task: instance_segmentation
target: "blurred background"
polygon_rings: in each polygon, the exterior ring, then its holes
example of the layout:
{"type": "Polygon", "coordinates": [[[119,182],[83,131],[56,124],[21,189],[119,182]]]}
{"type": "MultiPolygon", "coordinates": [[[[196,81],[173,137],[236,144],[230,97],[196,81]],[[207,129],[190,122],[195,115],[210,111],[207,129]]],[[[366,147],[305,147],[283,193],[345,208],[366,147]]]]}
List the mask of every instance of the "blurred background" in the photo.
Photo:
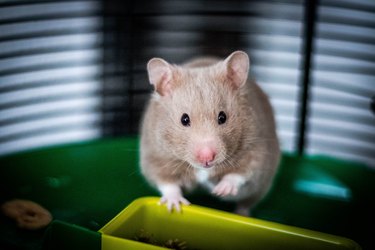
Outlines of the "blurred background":
{"type": "MultiPolygon", "coordinates": [[[[283,152],[283,160],[273,188],[265,201],[255,208],[253,215],[258,218],[344,236],[358,241],[364,249],[375,249],[373,234],[369,229],[374,225],[375,198],[372,192],[375,188],[375,2],[371,0],[228,0],[46,1],[0,0],[0,203],[15,198],[29,199],[39,203],[48,209],[56,219],[97,231],[127,205],[138,197],[159,194],[144,182],[138,168],[138,145],[139,123],[146,101],[153,90],[147,79],[146,64],[151,57],[161,57],[172,63],[181,63],[196,56],[207,55],[225,57],[235,50],[244,50],[250,55],[251,65],[250,74],[268,94],[275,110],[278,134],[283,152]]],[[[0,214],[0,249],[38,249],[43,239],[43,232],[29,232],[19,229],[13,221],[0,214]]],[[[193,195],[188,199],[196,204],[232,211],[232,207],[207,196],[193,195]]]]}
{"type": "Polygon", "coordinates": [[[270,97],[275,110],[278,129],[283,151],[304,154],[321,154],[363,162],[375,168],[375,117],[370,108],[372,98],[375,94],[375,2],[371,0],[339,0],[302,1],[296,0],[250,1],[200,0],[111,1],[0,1],[0,155],[60,144],[91,140],[106,137],[115,137],[138,133],[139,121],[145,103],[152,89],[147,80],[145,65],[150,58],[157,56],[174,63],[180,63],[195,56],[204,55],[228,56],[233,50],[242,49],[249,53],[251,60],[251,77],[255,78],[270,97]]]}

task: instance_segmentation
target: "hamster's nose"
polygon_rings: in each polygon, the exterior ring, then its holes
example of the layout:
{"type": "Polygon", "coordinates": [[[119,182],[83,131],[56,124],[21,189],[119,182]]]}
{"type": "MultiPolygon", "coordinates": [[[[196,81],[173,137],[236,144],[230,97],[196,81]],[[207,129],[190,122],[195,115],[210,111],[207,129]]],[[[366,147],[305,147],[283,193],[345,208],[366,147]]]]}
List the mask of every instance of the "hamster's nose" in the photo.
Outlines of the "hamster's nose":
{"type": "Polygon", "coordinates": [[[196,152],[196,157],[197,161],[203,165],[203,166],[207,166],[215,159],[216,153],[216,149],[211,147],[206,146],[206,147],[199,148],[196,152]]]}

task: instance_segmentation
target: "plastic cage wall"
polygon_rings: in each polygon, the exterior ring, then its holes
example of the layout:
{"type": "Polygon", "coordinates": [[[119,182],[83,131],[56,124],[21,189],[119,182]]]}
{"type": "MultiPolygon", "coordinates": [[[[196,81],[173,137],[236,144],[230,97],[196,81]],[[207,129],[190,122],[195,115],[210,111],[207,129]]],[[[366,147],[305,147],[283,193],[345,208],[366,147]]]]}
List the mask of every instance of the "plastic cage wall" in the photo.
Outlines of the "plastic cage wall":
{"type": "Polygon", "coordinates": [[[238,49],[248,51],[251,61],[251,77],[255,78],[270,97],[275,110],[278,129],[283,151],[304,154],[321,154],[363,162],[375,168],[375,117],[371,107],[375,93],[375,4],[372,0],[271,1],[183,0],[141,1],[0,1],[0,155],[48,146],[103,138],[137,134],[142,111],[152,89],[148,82],[145,67],[148,60],[153,57],[161,57],[173,63],[180,63],[197,55],[213,55],[224,57],[238,49]]]}

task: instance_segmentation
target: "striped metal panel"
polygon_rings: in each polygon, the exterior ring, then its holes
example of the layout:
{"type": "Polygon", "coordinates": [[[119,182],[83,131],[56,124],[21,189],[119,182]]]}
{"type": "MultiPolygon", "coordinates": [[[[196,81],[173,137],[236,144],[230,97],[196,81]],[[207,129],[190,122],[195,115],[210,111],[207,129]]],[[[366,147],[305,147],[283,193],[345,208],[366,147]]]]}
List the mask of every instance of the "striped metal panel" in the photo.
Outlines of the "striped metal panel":
{"type": "Polygon", "coordinates": [[[370,0],[357,1],[353,0],[339,1],[321,0],[318,10],[318,20],[316,28],[315,51],[313,59],[312,80],[312,99],[310,103],[310,111],[307,153],[312,154],[325,154],[341,158],[355,160],[367,163],[375,168],[375,117],[370,108],[371,98],[375,96],[375,2],[370,0]]]}
{"type": "Polygon", "coordinates": [[[102,30],[102,19],[99,14],[101,6],[98,2],[78,1],[74,2],[46,1],[2,1],[0,5],[0,155],[53,145],[69,143],[99,138],[101,134],[101,98],[102,30]]]}

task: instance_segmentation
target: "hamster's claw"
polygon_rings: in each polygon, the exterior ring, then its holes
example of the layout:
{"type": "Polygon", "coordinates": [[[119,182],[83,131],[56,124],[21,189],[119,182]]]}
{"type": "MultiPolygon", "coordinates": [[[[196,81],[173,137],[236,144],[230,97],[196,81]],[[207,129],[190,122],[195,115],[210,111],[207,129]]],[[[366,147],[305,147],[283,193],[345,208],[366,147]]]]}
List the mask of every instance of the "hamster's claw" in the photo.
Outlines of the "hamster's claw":
{"type": "Polygon", "coordinates": [[[238,194],[240,188],[244,185],[246,181],[244,177],[242,175],[233,173],[232,174],[228,174],[224,176],[221,180],[213,189],[212,193],[216,195],[221,197],[230,195],[235,196],[238,194]]]}
{"type": "Polygon", "coordinates": [[[168,211],[171,212],[172,212],[174,208],[176,211],[180,213],[181,212],[181,208],[180,204],[189,205],[190,205],[190,202],[186,199],[184,197],[180,196],[171,197],[163,196],[160,200],[160,204],[166,204],[168,211]]]}
{"type": "Polygon", "coordinates": [[[224,179],[218,183],[214,188],[212,192],[214,194],[221,197],[231,195],[235,196],[238,192],[238,188],[237,185],[236,185],[230,181],[225,179],[224,179]]]}

